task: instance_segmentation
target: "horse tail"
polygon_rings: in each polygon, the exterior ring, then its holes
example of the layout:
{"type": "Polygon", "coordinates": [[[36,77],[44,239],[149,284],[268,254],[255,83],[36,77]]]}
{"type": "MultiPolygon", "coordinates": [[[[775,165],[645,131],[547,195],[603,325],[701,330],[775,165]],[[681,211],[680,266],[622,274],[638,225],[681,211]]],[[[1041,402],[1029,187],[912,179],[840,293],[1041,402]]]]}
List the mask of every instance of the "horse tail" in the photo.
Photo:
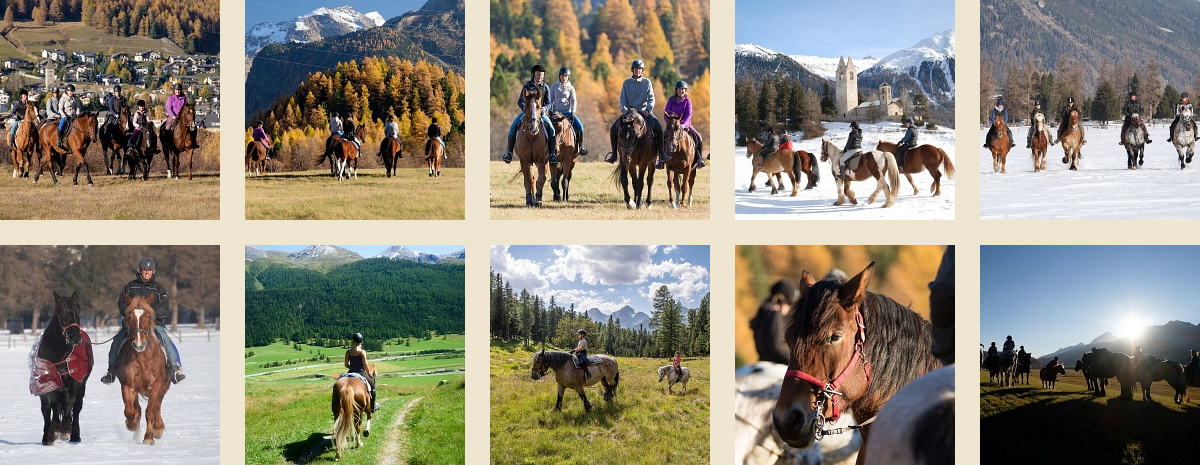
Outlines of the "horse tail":
{"type": "Polygon", "coordinates": [[[950,158],[944,150],[938,147],[937,149],[942,158],[942,162],[943,168],[949,178],[953,178],[955,173],[954,165],[950,158]]]}
{"type": "Polygon", "coordinates": [[[612,388],[611,388],[614,395],[616,394],[616,390],[618,386],[620,377],[619,368],[618,369],[618,370],[614,376],[614,380],[613,383],[612,388]]]}
{"type": "Polygon", "coordinates": [[[886,156],[887,172],[887,176],[889,184],[889,189],[893,198],[897,196],[900,183],[899,178],[898,165],[893,155],[889,152],[884,152],[888,155],[886,156]]]}
{"type": "Polygon", "coordinates": [[[612,181],[616,189],[619,190],[622,188],[622,170],[624,167],[620,160],[615,164],[617,165],[608,178],[612,181]]]}
{"type": "Polygon", "coordinates": [[[793,182],[798,184],[801,177],[802,167],[801,165],[800,152],[796,150],[793,154],[793,165],[791,171],[793,178],[793,182]]]}
{"type": "Polygon", "coordinates": [[[820,170],[818,161],[818,157],[813,153],[806,152],[810,158],[811,174],[813,181],[814,179],[814,185],[820,181],[820,170]]]}
{"type": "MultiPolygon", "coordinates": [[[[348,389],[342,389],[336,385],[334,386],[337,412],[337,417],[335,421],[333,435],[333,440],[337,456],[340,457],[342,452],[345,448],[346,440],[352,430],[354,421],[354,396],[352,390],[348,389]]],[[[349,386],[343,385],[342,388],[349,386]]]]}

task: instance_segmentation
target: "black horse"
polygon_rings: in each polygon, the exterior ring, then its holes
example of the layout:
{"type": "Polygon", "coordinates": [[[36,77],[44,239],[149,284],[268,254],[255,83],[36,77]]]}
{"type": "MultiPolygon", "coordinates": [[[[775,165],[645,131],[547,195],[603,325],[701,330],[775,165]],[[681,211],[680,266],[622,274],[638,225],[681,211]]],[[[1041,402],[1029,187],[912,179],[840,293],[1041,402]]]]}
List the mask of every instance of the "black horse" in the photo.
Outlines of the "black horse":
{"type": "Polygon", "coordinates": [[[30,387],[33,395],[39,395],[44,423],[42,443],[51,446],[56,439],[67,439],[74,444],[80,442],[79,414],[83,405],[86,383],[93,366],[91,343],[86,333],[79,326],[80,303],[76,292],[69,298],[54,293],[56,308],[55,313],[35,348],[36,357],[33,361],[33,369],[30,387]]]}
{"type": "Polygon", "coordinates": [[[1098,387],[1099,381],[1093,377],[1090,373],[1089,365],[1092,363],[1091,360],[1095,355],[1089,352],[1084,354],[1081,360],[1078,360],[1075,369],[1076,373],[1082,371],[1087,383],[1089,391],[1095,391],[1098,387]]]}
{"type": "Polygon", "coordinates": [[[1107,395],[1106,387],[1108,378],[1116,377],[1121,385],[1120,399],[1127,400],[1132,400],[1132,387],[1136,381],[1134,376],[1132,360],[1128,355],[1118,352],[1112,352],[1105,348],[1092,348],[1094,349],[1081,360],[1083,367],[1097,382],[1096,396],[1103,397],[1107,395]]]}

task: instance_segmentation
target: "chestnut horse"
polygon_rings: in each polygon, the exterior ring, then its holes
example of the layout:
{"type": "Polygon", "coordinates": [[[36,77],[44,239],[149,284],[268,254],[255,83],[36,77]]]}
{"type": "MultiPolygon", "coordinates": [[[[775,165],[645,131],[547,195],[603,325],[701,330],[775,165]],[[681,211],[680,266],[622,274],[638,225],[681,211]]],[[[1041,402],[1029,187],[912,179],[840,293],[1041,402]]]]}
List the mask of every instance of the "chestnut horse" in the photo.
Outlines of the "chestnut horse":
{"type": "Polygon", "coordinates": [[[989,142],[989,149],[992,155],[994,172],[1006,173],[1006,158],[1013,145],[1012,141],[1008,136],[1008,129],[1001,115],[996,115],[993,121],[994,135],[989,142]]]}
{"type": "Polygon", "coordinates": [[[1182,364],[1169,360],[1162,359],[1149,355],[1145,355],[1133,365],[1136,378],[1141,385],[1144,401],[1151,401],[1150,388],[1152,382],[1165,380],[1176,392],[1174,399],[1176,404],[1188,401],[1187,384],[1184,370],[1182,364]]]}
{"type": "Polygon", "coordinates": [[[1050,143],[1050,133],[1046,125],[1044,115],[1039,112],[1036,115],[1030,130],[1035,132],[1031,139],[1034,173],[1046,170],[1046,161],[1048,150],[1050,143]]]}
{"type": "Polygon", "coordinates": [[[429,177],[435,177],[440,176],[440,170],[442,162],[445,157],[444,147],[437,139],[429,138],[426,143],[425,148],[425,160],[427,164],[429,177]]]}
{"type": "Polygon", "coordinates": [[[58,149],[59,134],[57,124],[45,123],[39,129],[39,137],[42,147],[42,159],[37,173],[34,178],[34,184],[39,180],[45,166],[50,164],[52,179],[56,185],[58,181],[53,170],[53,161],[56,156],[65,155],[60,166],[65,169],[67,163],[75,162],[75,169],[74,184],[78,186],[78,177],[80,168],[84,169],[88,186],[92,186],[93,182],[90,173],[90,168],[86,160],[87,149],[93,141],[98,139],[98,122],[96,113],[87,112],[73,119],[70,124],[65,145],[68,149],[65,153],[58,149]]]}
{"type": "Polygon", "coordinates": [[[197,144],[197,128],[195,124],[195,109],[194,104],[189,102],[184,105],[180,112],[172,130],[168,132],[165,128],[166,122],[159,128],[161,141],[167,166],[167,177],[171,179],[172,173],[177,180],[180,176],[180,158],[185,150],[187,154],[187,160],[188,180],[192,179],[193,154],[197,144]]]}
{"type": "MultiPolygon", "coordinates": [[[[343,182],[343,174],[347,180],[352,176],[357,180],[357,164],[360,154],[359,148],[355,143],[340,137],[334,138],[331,137],[331,142],[317,162],[318,166],[328,157],[339,182],[343,182]]],[[[362,144],[365,127],[359,126],[354,133],[355,140],[362,144]]]]}
{"type": "MultiPolygon", "coordinates": [[[[366,382],[354,376],[343,375],[337,379],[333,387],[331,408],[334,416],[334,428],[332,438],[335,448],[335,460],[340,461],[348,438],[354,441],[357,448],[362,446],[362,438],[370,436],[370,423],[372,415],[370,389],[366,382]],[[365,428],[363,424],[364,416],[366,421],[365,428]]],[[[376,372],[373,364],[368,364],[366,372],[373,380],[376,376],[376,372]]]]}
{"type": "MultiPolygon", "coordinates": [[[[866,427],[894,394],[907,384],[941,365],[931,352],[931,324],[912,310],[883,295],[867,292],[876,265],[873,261],[860,273],[847,281],[833,278],[815,282],[812,275],[805,270],[800,281],[801,298],[793,308],[785,336],[791,352],[789,364],[773,414],[773,422],[779,437],[794,448],[807,449],[825,435],[842,432],[825,430],[826,424],[838,421],[846,407],[852,409],[864,442],[863,449],[869,450],[871,430],[866,427]]],[[[864,462],[861,454],[857,462],[864,462]]]]}
{"type": "Polygon", "coordinates": [[[686,199],[686,206],[692,206],[693,188],[696,175],[696,153],[695,142],[690,133],[679,123],[681,115],[666,113],[665,139],[666,149],[671,158],[665,164],[669,206],[673,209],[683,207],[686,199]]]}
{"type": "Polygon", "coordinates": [[[568,202],[573,169],[578,157],[578,143],[575,139],[575,134],[571,119],[556,111],[551,116],[557,136],[559,165],[550,165],[550,181],[555,201],[568,202]]]}
{"type": "Polygon", "coordinates": [[[847,197],[854,206],[858,203],[854,193],[850,188],[851,181],[861,181],[873,176],[877,181],[877,187],[868,200],[868,204],[873,203],[881,192],[885,195],[884,209],[893,206],[895,198],[898,194],[899,182],[899,174],[897,164],[892,153],[876,151],[861,151],[842,160],[843,151],[830,140],[822,140],[822,152],[821,161],[830,162],[838,193],[838,199],[833,205],[843,205],[847,197]]]}
{"type": "Polygon", "coordinates": [[[548,371],[553,370],[555,379],[558,385],[556,404],[554,410],[561,411],[564,391],[568,388],[575,390],[583,402],[585,410],[589,412],[592,407],[584,391],[585,387],[600,383],[604,386],[604,399],[611,404],[615,396],[620,377],[618,363],[614,358],[607,355],[588,355],[590,377],[585,377],[584,371],[574,365],[574,355],[566,352],[556,351],[548,351],[544,349],[534,355],[532,361],[531,376],[534,381],[546,376],[548,371]]]}
{"type": "Polygon", "coordinates": [[[267,148],[260,141],[250,141],[246,147],[246,154],[245,159],[247,176],[257,175],[261,178],[266,170],[266,160],[270,153],[267,148]]]}
{"type": "Polygon", "coordinates": [[[519,160],[520,168],[519,174],[523,179],[526,197],[525,206],[530,207],[539,207],[543,204],[541,200],[546,177],[546,171],[549,160],[548,138],[542,127],[541,113],[542,109],[541,101],[542,95],[539,90],[531,88],[523,88],[521,98],[524,102],[524,112],[521,121],[521,129],[515,140],[514,153],[519,160]],[[537,170],[536,187],[533,172],[535,165],[537,170]]]}
{"type": "Polygon", "coordinates": [[[380,142],[379,156],[382,158],[385,168],[386,177],[390,178],[394,174],[398,175],[398,159],[403,158],[402,149],[402,144],[399,138],[395,137],[386,137],[380,142]]]}
{"type": "Polygon", "coordinates": [[[1072,108],[1069,113],[1068,120],[1063,123],[1062,134],[1059,139],[1064,151],[1063,164],[1069,164],[1069,170],[1077,170],[1081,156],[1081,150],[1083,143],[1083,136],[1079,126],[1080,114],[1078,108],[1072,108]]]}
{"type": "MultiPolygon", "coordinates": [[[[939,164],[944,169],[947,177],[954,178],[955,170],[953,163],[944,150],[929,144],[922,145],[910,148],[905,154],[905,161],[902,166],[898,166],[900,173],[905,176],[914,190],[914,195],[919,195],[919,190],[910,174],[919,173],[928,170],[933,179],[931,190],[932,196],[941,196],[940,181],[943,174],[939,170],[939,164]]],[[[898,144],[880,140],[875,150],[883,152],[895,153],[898,144]]]]}
{"type": "MultiPolygon", "coordinates": [[[[13,123],[18,125],[15,135],[14,149],[11,153],[14,168],[13,177],[28,177],[32,162],[38,143],[38,134],[37,127],[39,123],[39,118],[36,106],[31,104],[26,106],[27,107],[22,121],[13,123]]],[[[1,130],[4,125],[0,125],[1,130]]]]}
{"type": "Polygon", "coordinates": [[[617,128],[617,166],[612,174],[617,186],[622,188],[627,209],[641,209],[643,205],[642,193],[645,189],[644,205],[647,210],[651,208],[651,197],[657,152],[657,143],[654,133],[649,124],[638,110],[630,108],[624,111],[614,124],[617,128]],[[634,194],[631,198],[629,191],[631,176],[634,194]]]}
{"type": "Polygon", "coordinates": [[[781,182],[775,182],[780,179],[779,173],[787,173],[792,183],[792,196],[796,196],[798,192],[798,186],[802,173],[808,174],[808,182],[804,190],[812,189],[817,186],[820,176],[820,172],[816,157],[811,153],[801,150],[780,149],[774,152],[765,159],[759,155],[763,147],[763,143],[755,138],[750,136],[747,140],[747,158],[752,160],[753,172],[748,191],[753,193],[756,189],[754,182],[757,174],[765,171],[768,175],[768,184],[772,189],[772,195],[777,194],[782,187],[781,182]],[[775,174],[775,181],[770,177],[775,174]]]}
{"type": "Polygon", "coordinates": [[[87,381],[94,364],[90,338],[79,326],[80,305],[77,293],[73,293],[70,297],[63,297],[54,292],[55,312],[49,324],[34,348],[36,355],[32,359],[31,393],[40,397],[41,410],[44,422],[42,445],[53,445],[56,439],[68,439],[73,443],[81,442],[79,416],[83,403],[87,381]]]}
{"type": "Polygon", "coordinates": [[[145,432],[141,442],[152,446],[157,438],[161,438],[165,427],[161,414],[162,401],[171,385],[168,374],[166,354],[155,333],[155,323],[156,319],[152,295],[145,298],[125,295],[124,299],[127,305],[124,315],[124,329],[129,333],[124,343],[118,350],[116,376],[120,382],[127,430],[135,432],[134,441],[138,440],[136,433],[141,423],[142,411],[138,397],[146,398],[147,403],[145,410],[145,432]]]}

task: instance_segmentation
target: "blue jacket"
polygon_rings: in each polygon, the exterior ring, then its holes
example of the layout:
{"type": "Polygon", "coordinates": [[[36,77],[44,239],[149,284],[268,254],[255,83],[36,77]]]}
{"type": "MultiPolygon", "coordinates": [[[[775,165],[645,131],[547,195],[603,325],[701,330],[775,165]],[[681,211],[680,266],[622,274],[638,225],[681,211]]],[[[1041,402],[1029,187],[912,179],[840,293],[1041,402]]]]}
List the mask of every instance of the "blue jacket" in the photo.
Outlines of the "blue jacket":
{"type": "Polygon", "coordinates": [[[917,143],[917,134],[916,130],[914,126],[910,126],[903,137],[899,142],[899,144],[907,144],[910,146],[915,146],[917,143]]]}

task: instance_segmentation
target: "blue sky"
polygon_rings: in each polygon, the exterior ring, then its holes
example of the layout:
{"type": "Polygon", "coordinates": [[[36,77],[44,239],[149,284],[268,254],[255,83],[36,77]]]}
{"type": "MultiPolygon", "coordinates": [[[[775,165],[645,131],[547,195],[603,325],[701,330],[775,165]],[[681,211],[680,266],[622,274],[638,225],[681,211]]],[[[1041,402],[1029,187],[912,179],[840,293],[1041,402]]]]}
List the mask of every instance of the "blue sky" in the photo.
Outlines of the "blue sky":
{"type": "Polygon", "coordinates": [[[1088,342],[1107,331],[1119,336],[1143,326],[1162,325],[1173,319],[1200,324],[1200,275],[1196,269],[1200,261],[1200,246],[982,246],[980,250],[981,318],[981,342],[987,345],[994,341],[1001,346],[1006,336],[1011,334],[1018,345],[1024,345],[1037,357],[1064,347],[1088,342]]]}
{"type": "Polygon", "coordinates": [[[710,291],[709,246],[515,246],[491,246],[490,264],[493,271],[501,272],[517,291],[523,288],[545,297],[554,296],[557,302],[565,307],[573,302],[580,311],[596,308],[607,314],[629,305],[637,311],[651,314],[653,293],[662,285],[667,285],[675,299],[690,308],[698,307],[702,297],[710,291]]]}
{"type": "Polygon", "coordinates": [[[364,14],[377,10],[385,19],[390,19],[411,10],[419,8],[425,4],[427,0],[379,0],[371,2],[364,2],[340,0],[331,1],[309,0],[292,0],[288,1],[268,0],[246,0],[246,22],[245,27],[247,31],[256,24],[263,22],[274,23],[291,19],[308,14],[321,7],[332,8],[348,5],[352,7],[357,11],[364,14]]]}
{"type": "MultiPolygon", "coordinates": [[[[403,246],[415,251],[439,255],[447,253],[456,252],[465,248],[463,245],[405,245],[403,246]]],[[[391,247],[391,245],[337,245],[337,247],[341,247],[355,252],[364,257],[369,258],[391,247]]],[[[310,245],[255,245],[254,247],[264,250],[272,250],[293,253],[302,250],[310,245]]]]}
{"type": "Polygon", "coordinates": [[[911,46],[936,33],[955,28],[953,0],[834,1],[794,0],[763,1],[759,0],[738,0],[735,4],[735,40],[737,44],[753,43],[791,55],[799,54],[826,57],[850,56],[860,58],[869,55],[882,58],[894,52],[911,46]]]}

